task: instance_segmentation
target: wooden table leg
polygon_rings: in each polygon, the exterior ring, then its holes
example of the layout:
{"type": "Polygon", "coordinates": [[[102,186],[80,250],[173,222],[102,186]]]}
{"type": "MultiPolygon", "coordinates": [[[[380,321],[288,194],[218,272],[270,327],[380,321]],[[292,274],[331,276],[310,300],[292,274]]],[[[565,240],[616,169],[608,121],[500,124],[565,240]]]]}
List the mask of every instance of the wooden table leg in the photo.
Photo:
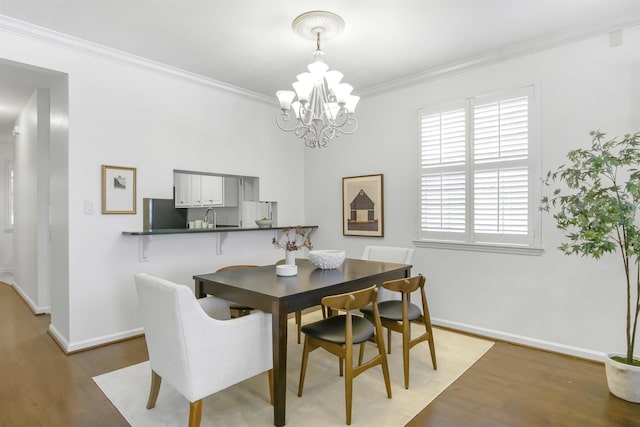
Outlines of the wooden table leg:
{"type": "Polygon", "coordinates": [[[274,425],[279,427],[285,425],[286,405],[286,398],[287,342],[287,308],[288,304],[285,302],[280,303],[272,302],[272,334],[273,356],[274,394],[274,425]]]}
{"type": "Polygon", "coordinates": [[[200,280],[196,280],[195,283],[195,288],[194,293],[197,299],[203,298],[207,295],[202,291],[203,285],[203,284],[200,280]]]}

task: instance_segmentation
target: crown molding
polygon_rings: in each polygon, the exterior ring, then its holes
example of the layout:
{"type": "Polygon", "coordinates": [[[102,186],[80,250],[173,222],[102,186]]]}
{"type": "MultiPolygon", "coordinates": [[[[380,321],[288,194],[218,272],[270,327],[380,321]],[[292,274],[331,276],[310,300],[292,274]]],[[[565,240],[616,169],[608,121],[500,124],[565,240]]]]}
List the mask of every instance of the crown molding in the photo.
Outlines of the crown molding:
{"type": "Polygon", "coordinates": [[[52,30],[0,14],[0,31],[12,33],[25,37],[33,39],[52,45],[108,60],[160,75],[195,83],[212,88],[220,89],[258,101],[274,105],[276,104],[275,99],[259,93],[174,67],[142,57],[52,30]]]}
{"type": "Polygon", "coordinates": [[[381,84],[358,90],[360,96],[370,96],[380,94],[414,85],[431,81],[468,71],[489,65],[532,54],[603,35],[612,32],[640,25],[640,17],[622,22],[607,23],[585,30],[574,30],[543,37],[518,44],[512,45],[480,55],[413,74],[381,84]]]}
{"type": "MultiPolygon", "coordinates": [[[[258,101],[272,105],[276,104],[274,98],[237,86],[226,83],[142,57],[42,27],[0,14],[0,30],[41,41],[53,45],[109,60],[157,74],[178,79],[212,88],[220,89],[258,101]]],[[[536,39],[523,43],[509,46],[480,55],[410,75],[380,84],[358,90],[360,96],[372,96],[414,85],[431,81],[490,65],[599,36],[608,33],[640,25],[640,18],[634,18],[626,21],[614,23],[605,23],[587,30],[573,30],[536,39]]]]}

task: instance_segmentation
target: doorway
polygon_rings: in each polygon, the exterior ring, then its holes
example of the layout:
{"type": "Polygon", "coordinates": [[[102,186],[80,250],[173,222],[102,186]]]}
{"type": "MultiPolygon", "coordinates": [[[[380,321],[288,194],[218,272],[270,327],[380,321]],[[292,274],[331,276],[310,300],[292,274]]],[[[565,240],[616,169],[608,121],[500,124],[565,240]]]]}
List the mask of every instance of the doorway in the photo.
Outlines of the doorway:
{"type": "Polygon", "coordinates": [[[65,299],[69,289],[52,289],[52,283],[69,283],[66,279],[56,281],[56,277],[68,279],[68,263],[56,264],[68,258],[68,251],[64,245],[67,236],[57,237],[68,229],[67,199],[68,105],[68,75],[62,73],[0,58],[0,140],[6,160],[2,170],[6,172],[6,162],[12,161],[14,174],[13,201],[14,222],[12,227],[8,225],[9,205],[8,178],[5,172],[0,178],[2,185],[2,236],[0,240],[0,247],[5,255],[1,260],[0,271],[5,276],[11,274],[14,288],[36,314],[45,313],[68,316],[68,303],[60,305],[58,310],[53,300],[65,299]],[[57,182],[53,192],[51,182],[57,182]],[[63,224],[55,229],[51,224],[63,224]],[[61,292],[62,297],[53,297],[61,292]]]}

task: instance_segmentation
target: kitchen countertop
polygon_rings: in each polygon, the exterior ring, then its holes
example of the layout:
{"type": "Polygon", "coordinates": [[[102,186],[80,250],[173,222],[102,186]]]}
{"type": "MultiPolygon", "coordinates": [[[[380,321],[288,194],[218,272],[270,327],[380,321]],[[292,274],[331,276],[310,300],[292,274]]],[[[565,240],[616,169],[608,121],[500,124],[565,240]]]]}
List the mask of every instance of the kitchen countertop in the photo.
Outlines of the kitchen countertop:
{"type": "MultiPolygon", "coordinates": [[[[123,231],[122,234],[127,235],[139,236],[152,235],[179,234],[215,233],[228,232],[264,231],[275,230],[280,230],[291,226],[277,226],[260,228],[258,227],[219,226],[214,229],[209,228],[205,229],[159,229],[136,231],[123,231]]],[[[301,225],[300,228],[318,228],[318,225],[301,225]]]]}

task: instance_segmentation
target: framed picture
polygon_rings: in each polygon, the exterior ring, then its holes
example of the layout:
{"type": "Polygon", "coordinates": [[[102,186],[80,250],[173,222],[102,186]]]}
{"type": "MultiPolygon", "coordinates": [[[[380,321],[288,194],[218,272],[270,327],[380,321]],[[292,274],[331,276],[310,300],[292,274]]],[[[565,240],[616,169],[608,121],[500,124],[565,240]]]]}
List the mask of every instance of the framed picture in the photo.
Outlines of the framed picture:
{"type": "Polygon", "coordinates": [[[383,174],[377,174],[371,175],[348,177],[343,178],[342,201],[343,211],[343,235],[357,236],[384,237],[383,208],[383,174]]]}
{"type": "Polygon", "coordinates": [[[136,168],[102,165],[102,214],[136,214],[136,168]]]}

